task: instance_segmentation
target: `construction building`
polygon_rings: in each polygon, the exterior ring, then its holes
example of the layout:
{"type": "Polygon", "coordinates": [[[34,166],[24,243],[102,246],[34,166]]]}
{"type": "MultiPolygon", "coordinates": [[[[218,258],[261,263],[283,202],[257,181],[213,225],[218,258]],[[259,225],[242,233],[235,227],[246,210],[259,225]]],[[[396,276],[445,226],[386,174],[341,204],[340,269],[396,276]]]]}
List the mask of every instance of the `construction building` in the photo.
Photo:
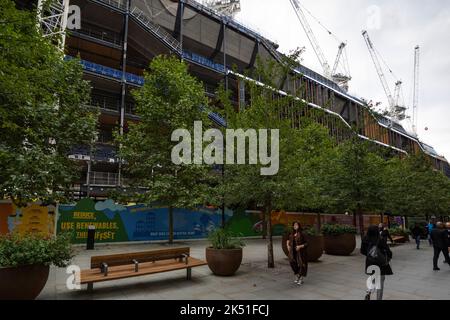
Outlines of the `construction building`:
{"type": "MultiPolygon", "coordinates": [[[[126,180],[121,175],[120,163],[113,142],[113,131],[121,127],[126,132],[129,121],[140,121],[134,112],[134,102],[130,92],[144,84],[143,74],[152,58],[161,54],[175,54],[186,61],[192,74],[204,83],[206,95],[213,99],[218,86],[225,82],[229,90],[233,91],[232,99],[237,111],[248,103],[243,78],[244,71],[253,68],[257,58],[281,60],[281,54],[277,49],[277,44],[231,18],[193,0],[70,0],[70,5],[77,5],[81,10],[81,29],[67,31],[64,47],[66,59],[79,56],[84,70],[84,78],[92,84],[91,105],[99,107],[101,111],[98,143],[94,149],[84,146],[75,147],[70,157],[79,161],[82,169],[79,182],[75,187],[78,197],[105,197],[112,188],[126,187],[126,180]]],[[[350,95],[335,82],[302,65],[291,73],[302,76],[286,80],[280,91],[293,93],[306,101],[311,109],[323,109],[327,115],[321,122],[330,129],[333,136],[345,135],[345,128],[357,128],[359,137],[389,149],[395,154],[422,152],[431,159],[435,168],[450,177],[450,165],[444,157],[438,155],[432,147],[421,142],[400,125],[372,112],[365,102],[350,95]]],[[[225,123],[219,114],[211,113],[210,118],[220,125],[225,123]]],[[[62,6],[67,6],[68,0],[59,0],[62,6]]]]}

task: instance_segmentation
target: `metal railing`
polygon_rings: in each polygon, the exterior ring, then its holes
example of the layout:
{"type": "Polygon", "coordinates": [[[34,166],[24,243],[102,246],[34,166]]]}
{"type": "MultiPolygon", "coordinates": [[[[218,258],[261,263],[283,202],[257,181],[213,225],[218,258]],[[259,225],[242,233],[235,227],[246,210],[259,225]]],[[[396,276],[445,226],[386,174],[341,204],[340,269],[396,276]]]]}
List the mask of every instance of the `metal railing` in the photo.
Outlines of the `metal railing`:
{"type": "Polygon", "coordinates": [[[118,177],[119,177],[118,173],[107,172],[103,172],[91,171],[88,176],[89,180],[90,181],[88,183],[92,186],[117,186],[118,184],[118,177]]]}
{"type": "Polygon", "coordinates": [[[95,1],[104,3],[112,7],[114,7],[122,10],[126,10],[126,1],[128,0],[93,0],[95,1]]]}
{"type": "Polygon", "coordinates": [[[162,27],[152,22],[150,18],[140,9],[138,7],[134,7],[131,11],[131,15],[134,17],[140,22],[154,34],[164,42],[167,44],[177,52],[181,54],[182,48],[180,42],[177,40],[168,32],[162,27]]]}
{"type": "Polygon", "coordinates": [[[80,36],[84,36],[90,38],[96,39],[104,42],[112,44],[116,46],[122,46],[123,41],[120,35],[109,31],[108,32],[101,30],[95,30],[97,29],[83,27],[82,29],[79,29],[71,32],[75,35],[79,34],[80,36]]]}
{"type": "MultiPolygon", "coordinates": [[[[100,109],[109,110],[113,111],[120,112],[121,102],[120,97],[117,97],[93,93],[92,92],[91,97],[90,105],[95,107],[99,107],[100,109]]],[[[133,115],[135,114],[135,103],[129,100],[125,100],[125,113],[133,115]]]]}
{"type": "Polygon", "coordinates": [[[98,107],[102,109],[108,110],[119,111],[120,109],[120,100],[114,97],[93,93],[92,92],[91,97],[90,105],[98,107]]]}
{"type": "Polygon", "coordinates": [[[206,66],[215,70],[221,73],[225,73],[226,69],[224,65],[215,62],[210,59],[205,57],[185,50],[184,52],[183,50],[183,58],[200,64],[204,66],[206,66]]]}
{"type": "MultiPolygon", "coordinates": [[[[101,75],[115,79],[121,81],[123,75],[122,71],[105,66],[101,65],[85,60],[80,60],[81,63],[84,70],[101,75]]],[[[133,74],[129,73],[125,73],[125,78],[127,83],[134,84],[140,86],[144,85],[144,78],[140,76],[133,74]]],[[[73,59],[73,57],[66,55],[65,58],[67,60],[73,59]]]]}

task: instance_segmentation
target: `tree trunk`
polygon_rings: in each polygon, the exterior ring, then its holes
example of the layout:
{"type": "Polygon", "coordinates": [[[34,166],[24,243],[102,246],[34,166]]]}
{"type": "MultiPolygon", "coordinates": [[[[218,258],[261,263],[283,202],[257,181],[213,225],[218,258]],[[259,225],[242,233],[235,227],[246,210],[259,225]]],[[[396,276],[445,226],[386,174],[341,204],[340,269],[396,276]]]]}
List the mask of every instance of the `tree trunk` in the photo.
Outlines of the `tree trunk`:
{"type": "Polygon", "coordinates": [[[382,212],[380,215],[380,219],[382,220],[379,222],[384,224],[384,215],[382,212]]]}
{"type": "Polygon", "coordinates": [[[363,211],[360,205],[358,204],[356,211],[357,214],[359,219],[359,230],[361,238],[361,240],[363,239],[364,235],[364,224],[363,211]]]}
{"type": "Polygon", "coordinates": [[[270,202],[266,205],[266,211],[265,215],[267,219],[267,232],[268,260],[268,268],[274,268],[274,259],[273,248],[272,227],[271,216],[272,208],[270,202]]]}
{"type": "Polygon", "coordinates": [[[358,213],[359,217],[359,227],[360,231],[361,239],[362,240],[364,236],[364,216],[362,212],[361,211],[358,213]]]}
{"type": "Polygon", "coordinates": [[[222,207],[222,218],[221,216],[222,220],[222,224],[221,222],[222,226],[222,229],[226,228],[225,227],[225,204],[223,204],[222,207]]]}
{"type": "MultiPolygon", "coordinates": [[[[263,230],[262,231],[262,238],[265,239],[267,238],[267,222],[268,224],[266,217],[266,212],[263,212],[262,223],[263,230]]],[[[266,209],[267,208],[263,209],[266,210],[266,209]]]]}
{"type": "Polygon", "coordinates": [[[169,237],[168,242],[169,244],[173,244],[174,236],[173,231],[173,206],[169,206],[168,213],[169,232],[169,237]]]}

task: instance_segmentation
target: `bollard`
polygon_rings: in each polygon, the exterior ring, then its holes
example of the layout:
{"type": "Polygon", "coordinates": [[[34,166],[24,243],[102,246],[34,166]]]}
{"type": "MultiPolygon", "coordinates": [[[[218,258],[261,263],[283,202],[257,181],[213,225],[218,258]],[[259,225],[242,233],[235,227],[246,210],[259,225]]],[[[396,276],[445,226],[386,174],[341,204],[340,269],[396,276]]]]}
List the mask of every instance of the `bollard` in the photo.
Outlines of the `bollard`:
{"type": "Polygon", "coordinates": [[[95,226],[91,225],[88,227],[87,242],[86,250],[92,250],[94,249],[95,235],[95,226]]]}

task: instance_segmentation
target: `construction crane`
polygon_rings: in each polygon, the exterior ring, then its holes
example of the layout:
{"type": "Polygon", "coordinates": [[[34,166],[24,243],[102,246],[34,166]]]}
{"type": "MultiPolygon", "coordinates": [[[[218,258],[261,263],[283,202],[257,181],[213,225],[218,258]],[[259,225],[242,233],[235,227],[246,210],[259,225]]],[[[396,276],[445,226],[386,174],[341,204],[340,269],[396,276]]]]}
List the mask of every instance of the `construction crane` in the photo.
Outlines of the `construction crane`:
{"type": "Polygon", "coordinates": [[[202,4],[215,10],[216,11],[220,14],[228,17],[232,17],[241,10],[240,0],[203,0],[202,4]]]}
{"type": "MultiPolygon", "coordinates": [[[[376,70],[381,83],[388,100],[389,108],[387,115],[393,119],[399,121],[406,119],[406,108],[404,104],[400,103],[400,97],[402,89],[402,81],[398,79],[395,83],[395,90],[393,96],[388,84],[380,62],[379,54],[377,52],[374,45],[369,36],[367,31],[364,30],[362,33],[368,48],[376,70]]],[[[392,70],[389,69],[390,73],[393,74],[392,70]]]]}
{"type": "Polygon", "coordinates": [[[55,39],[58,43],[58,47],[60,50],[64,50],[65,40],[65,33],[67,25],[68,14],[69,10],[69,0],[59,0],[53,1],[46,5],[46,1],[42,0],[38,0],[38,21],[45,37],[59,37],[55,39]]]}
{"type": "MultiPolygon", "coordinates": [[[[351,79],[346,52],[346,43],[341,41],[340,42],[336,59],[333,68],[331,68],[325,55],[307,19],[300,3],[298,0],[289,0],[303,29],[308,39],[323,70],[324,76],[334,81],[342,88],[346,91],[348,91],[348,84],[351,79]],[[339,65],[343,67],[343,72],[339,73],[338,69],[339,65]]],[[[327,32],[333,36],[332,32],[327,29],[327,32]]]]}
{"type": "Polygon", "coordinates": [[[419,100],[419,75],[420,59],[419,61],[420,55],[420,48],[418,45],[415,47],[414,66],[414,81],[413,102],[412,122],[412,126],[413,132],[417,137],[418,110],[419,100]]]}

